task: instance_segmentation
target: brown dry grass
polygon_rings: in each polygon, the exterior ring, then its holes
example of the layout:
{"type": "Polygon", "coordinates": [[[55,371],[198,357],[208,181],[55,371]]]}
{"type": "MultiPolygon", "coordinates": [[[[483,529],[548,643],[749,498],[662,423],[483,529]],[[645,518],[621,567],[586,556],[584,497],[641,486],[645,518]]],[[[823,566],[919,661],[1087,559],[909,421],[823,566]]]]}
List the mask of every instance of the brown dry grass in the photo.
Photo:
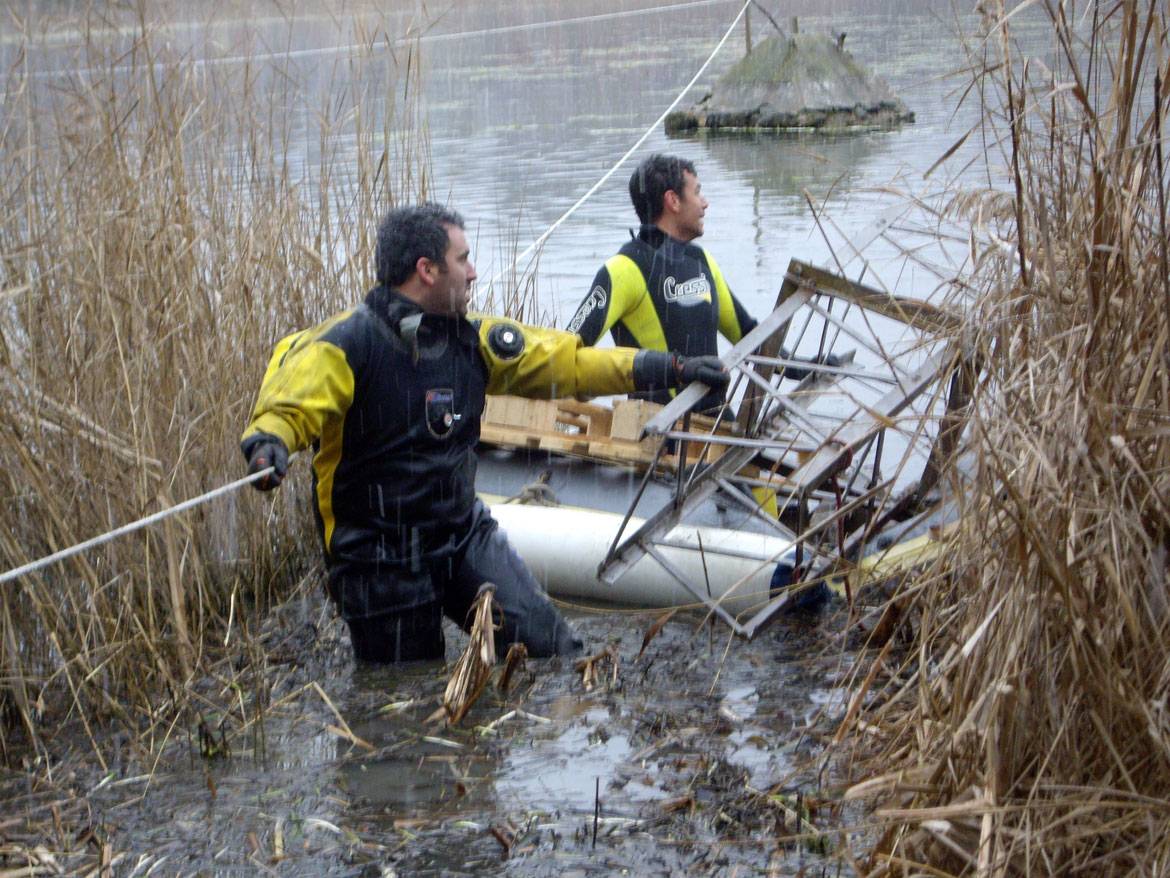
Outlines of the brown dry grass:
{"type": "MultiPolygon", "coordinates": [[[[91,8],[73,47],[75,73],[38,78],[23,61],[43,49],[39,32],[19,33],[24,55],[6,74],[0,120],[0,495],[0,569],[9,569],[238,478],[243,467],[236,443],[269,351],[275,339],[356,301],[369,281],[375,219],[388,205],[425,196],[429,185],[427,133],[417,107],[418,59],[415,48],[386,48],[397,35],[373,29],[354,36],[369,49],[335,61],[302,65],[280,57],[206,66],[176,55],[144,4],[91,8]]],[[[247,490],[0,588],[0,761],[42,746],[44,733],[66,717],[83,720],[101,760],[98,725],[111,721],[149,749],[161,743],[213,662],[248,651],[256,613],[285,595],[319,553],[304,494],[308,479],[271,497],[247,490]]],[[[25,28],[21,9],[11,9],[5,27],[25,28]]]]}
{"type": "Polygon", "coordinates": [[[990,200],[965,192],[951,205],[971,226],[977,300],[964,335],[983,367],[967,437],[975,468],[962,526],[944,560],[903,594],[916,623],[898,678],[890,674],[847,730],[847,741],[863,741],[868,755],[850,796],[871,802],[881,831],[867,851],[869,875],[1156,875],[1170,871],[1170,624],[1166,562],[1170,541],[1170,311],[1166,217],[1165,86],[1169,69],[1166,5],[1140,2],[1045,3],[1033,8],[1051,26],[1053,53],[1047,64],[1017,56],[1004,3],[983,3],[984,31],[971,56],[978,73],[970,93],[983,99],[985,132],[1013,183],[1000,219],[975,211],[990,200]]]}

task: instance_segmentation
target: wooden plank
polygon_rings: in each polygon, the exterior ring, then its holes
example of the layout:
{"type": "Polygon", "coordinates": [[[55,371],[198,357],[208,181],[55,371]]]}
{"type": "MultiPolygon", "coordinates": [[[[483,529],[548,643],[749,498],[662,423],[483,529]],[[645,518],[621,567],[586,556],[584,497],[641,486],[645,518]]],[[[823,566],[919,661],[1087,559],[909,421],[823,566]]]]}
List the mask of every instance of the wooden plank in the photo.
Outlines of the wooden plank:
{"type": "Polygon", "coordinates": [[[957,315],[922,300],[899,297],[868,287],[807,263],[795,259],[790,262],[789,272],[814,285],[817,289],[851,302],[865,309],[916,328],[939,333],[955,333],[963,322],[957,315]]]}
{"type": "MultiPolygon", "coordinates": [[[[552,402],[501,396],[489,398],[490,410],[486,408],[481,427],[481,442],[499,447],[535,449],[637,467],[646,467],[652,465],[660,440],[654,438],[636,440],[644,423],[662,410],[663,406],[644,400],[618,400],[614,409],[571,401],[552,402]],[[548,419],[551,411],[553,417],[551,430],[548,419]],[[557,429],[557,424],[571,429],[557,429]]],[[[696,432],[684,436],[687,457],[693,463],[706,444],[705,434],[696,432]]],[[[725,446],[718,445],[707,448],[704,460],[715,461],[725,452],[725,446]]],[[[715,423],[714,419],[692,416],[692,424],[711,430],[715,423]]],[[[678,455],[664,455],[661,462],[668,470],[677,468],[678,455]]],[[[730,430],[730,424],[720,430],[730,430]]]]}
{"type": "Polygon", "coordinates": [[[662,407],[645,400],[633,399],[615,401],[611,425],[610,434],[612,438],[638,443],[641,439],[642,429],[646,422],[661,411],[662,407]]]}
{"type": "Polygon", "coordinates": [[[481,441],[495,447],[536,450],[581,457],[628,466],[643,467],[650,465],[654,457],[655,443],[651,441],[642,445],[605,438],[595,439],[581,433],[557,432],[537,432],[523,431],[511,426],[485,423],[481,425],[481,441]]]}
{"type": "Polygon", "coordinates": [[[512,396],[493,396],[487,397],[484,413],[481,421],[501,425],[513,426],[535,431],[553,431],[557,413],[556,404],[548,400],[528,399],[512,396]]]}
{"type": "Polygon", "coordinates": [[[589,427],[587,431],[590,436],[605,436],[607,437],[612,435],[612,429],[613,409],[598,407],[598,411],[594,412],[589,415],[589,427]]]}
{"type": "Polygon", "coordinates": [[[597,416],[605,416],[612,413],[612,409],[605,406],[572,399],[560,399],[555,401],[557,408],[562,411],[585,416],[591,418],[597,416]]]}

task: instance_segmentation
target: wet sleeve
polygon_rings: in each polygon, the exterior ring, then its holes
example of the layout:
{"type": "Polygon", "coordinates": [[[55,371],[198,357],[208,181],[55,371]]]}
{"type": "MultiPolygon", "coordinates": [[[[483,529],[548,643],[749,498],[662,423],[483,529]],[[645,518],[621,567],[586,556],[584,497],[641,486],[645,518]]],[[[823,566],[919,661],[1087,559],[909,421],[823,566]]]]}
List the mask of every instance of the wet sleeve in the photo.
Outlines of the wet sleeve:
{"type": "Polygon", "coordinates": [[[290,452],[296,452],[309,446],[318,438],[329,421],[342,419],[353,401],[354,375],[345,352],[338,345],[302,332],[281,340],[277,345],[267,367],[250,421],[241,438],[244,442],[255,433],[266,433],[280,438],[290,452]]]}
{"type": "Polygon", "coordinates": [[[589,293],[583,300],[566,328],[568,332],[579,334],[585,345],[594,345],[614,324],[633,311],[644,292],[644,283],[640,284],[641,274],[636,265],[626,256],[618,254],[609,259],[596,275],[589,293]]]}
{"type": "Polygon", "coordinates": [[[596,348],[584,345],[582,339],[575,333],[531,326],[500,318],[484,318],[480,325],[480,350],[488,370],[487,393],[512,395],[534,398],[581,398],[629,392],[634,389],[633,363],[637,350],[629,348],[596,348]]]}
{"type": "Polygon", "coordinates": [[[704,254],[715,283],[719,320],[719,332],[733,344],[739,341],[757,325],[757,321],[751,317],[736,297],[731,292],[715,260],[706,251],[704,254]]]}

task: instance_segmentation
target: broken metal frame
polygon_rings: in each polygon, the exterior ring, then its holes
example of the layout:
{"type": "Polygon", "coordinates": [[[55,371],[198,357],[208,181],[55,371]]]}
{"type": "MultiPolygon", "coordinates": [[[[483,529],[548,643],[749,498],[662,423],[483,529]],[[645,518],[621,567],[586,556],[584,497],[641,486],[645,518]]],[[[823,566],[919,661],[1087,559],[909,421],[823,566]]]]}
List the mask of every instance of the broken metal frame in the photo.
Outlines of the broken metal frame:
{"type": "MultiPolygon", "coordinates": [[[[779,356],[794,316],[808,314],[793,351],[815,317],[821,320],[820,352],[824,354],[830,326],[834,342],[842,333],[870,347],[844,319],[853,306],[929,334],[955,334],[958,318],[926,302],[893,296],[800,261],[792,260],[779,292],[775,309],[721,358],[745,389],[735,419],[737,435],[718,435],[714,432],[725,420],[726,406],[711,432],[691,432],[689,413],[708,391],[701,383],[690,384],[644,426],[642,436],[660,436],[659,455],[644,477],[648,481],[669,441],[678,443],[678,460],[674,494],[670,501],[632,533],[622,539],[647,482],[641,485],[598,571],[599,578],[612,585],[640,559],[649,555],[679,584],[740,635],[750,639],[790,600],[787,587],[742,623],[659,551],[673,543],[667,535],[718,490],[787,539],[795,555],[794,584],[801,571],[811,578],[827,575],[860,549],[895,512],[915,512],[936,484],[941,459],[954,451],[962,429],[974,371],[950,342],[942,341],[914,371],[903,370],[878,346],[889,376],[853,367],[851,352],[837,366],[820,366],[779,356]],[[898,415],[932,387],[940,387],[950,378],[945,411],[920,481],[896,501],[892,499],[893,480],[880,476],[885,433],[898,415]],[[753,461],[771,463],[771,476],[796,447],[811,448],[777,481],[766,481],[782,504],[796,508],[796,531],[784,526],[734,484],[737,476],[753,461]],[[846,378],[889,387],[873,405],[858,405],[858,413],[826,430],[817,425],[827,417],[811,413],[803,399],[829,391],[846,378]],[[809,373],[791,392],[782,392],[776,375],[795,365],[809,373]],[[808,507],[813,498],[824,495],[830,487],[838,508],[813,520],[808,507]],[[687,443],[700,445],[699,462],[687,466],[687,443]],[[703,462],[714,445],[724,450],[713,462],[703,462]],[[832,312],[837,299],[845,302],[844,316],[832,312]],[[825,540],[832,527],[837,540],[825,540]]],[[[885,215],[877,220],[882,229],[893,220],[885,215]]],[[[774,565],[781,557],[760,560],[774,565]]]]}

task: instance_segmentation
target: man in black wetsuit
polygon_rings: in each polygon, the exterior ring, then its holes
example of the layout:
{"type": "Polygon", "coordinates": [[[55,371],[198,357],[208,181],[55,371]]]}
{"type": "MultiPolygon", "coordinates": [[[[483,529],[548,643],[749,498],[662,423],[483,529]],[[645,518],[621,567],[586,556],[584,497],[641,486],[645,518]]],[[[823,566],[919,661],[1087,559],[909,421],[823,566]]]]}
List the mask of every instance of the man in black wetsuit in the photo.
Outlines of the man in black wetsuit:
{"type": "MultiPolygon", "coordinates": [[[[702,235],[707,204],[693,163],[683,158],[653,153],[638,166],[629,180],[630,198],[642,226],[597,273],[590,290],[566,328],[579,334],[587,345],[593,345],[610,329],[615,344],[659,351],[673,351],[686,356],[717,355],[717,334],[735,344],[758,323],[732,293],[713,257],[693,241],[702,235]]],[[[711,393],[696,407],[703,412],[721,405],[722,395],[711,393]]],[[[668,402],[674,392],[666,389],[640,395],[661,403],[668,402]]],[[[788,366],[785,376],[799,381],[809,373],[804,368],[788,366]]],[[[827,354],[812,361],[836,366],[836,358],[827,354]]]]}
{"type": "MultiPolygon", "coordinates": [[[[684,355],[716,355],[718,333],[735,344],[757,324],[731,292],[715,259],[693,241],[703,234],[706,202],[693,164],[687,159],[655,154],[642,161],[629,180],[630,197],[642,227],[597,273],[590,291],[566,328],[579,334],[587,345],[593,345],[610,329],[616,344],[658,351],[675,351],[684,355]]],[[[705,410],[721,404],[722,397],[711,393],[699,406],[705,410]]],[[[659,403],[669,402],[672,392],[665,390],[645,395],[659,403]]]]}
{"type": "Polygon", "coordinates": [[[697,379],[723,391],[728,375],[716,358],[682,358],[668,352],[586,348],[575,334],[523,325],[501,317],[467,317],[471,285],[476,276],[460,215],[433,204],[391,210],[378,228],[377,283],[361,304],[277,343],[240,445],[252,473],[275,468],[255,485],[265,491],[280,485],[291,453],[313,447],[313,497],[326,560],[328,590],[349,628],[358,659],[385,662],[443,657],[442,615],[463,625],[480,584],[491,581],[504,616],[497,643],[524,642],[532,656],[571,654],[582,646],[475,494],[476,447],[487,392],[544,398],[581,397],[682,387],[697,379]]]}
{"type": "MultiPolygon", "coordinates": [[[[675,351],[687,356],[717,356],[717,334],[735,344],[758,324],[731,291],[713,257],[693,241],[703,234],[707,203],[693,163],[685,158],[653,154],[641,162],[629,180],[629,196],[642,226],[597,273],[590,290],[566,328],[579,334],[587,345],[594,345],[608,329],[616,344],[658,351],[675,351]]],[[[700,412],[713,413],[723,404],[723,391],[711,390],[695,408],[700,412]]],[[[753,494],[766,511],[778,516],[774,490],[754,487],[753,494]]],[[[630,394],[665,404],[676,391],[664,388],[652,392],[630,394]]],[[[784,376],[798,381],[810,374],[803,367],[787,366],[784,376]]],[[[833,355],[822,355],[811,361],[836,367],[838,360],[833,355]]],[[[789,353],[781,348],[780,356],[789,359],[789,353]]]]}

